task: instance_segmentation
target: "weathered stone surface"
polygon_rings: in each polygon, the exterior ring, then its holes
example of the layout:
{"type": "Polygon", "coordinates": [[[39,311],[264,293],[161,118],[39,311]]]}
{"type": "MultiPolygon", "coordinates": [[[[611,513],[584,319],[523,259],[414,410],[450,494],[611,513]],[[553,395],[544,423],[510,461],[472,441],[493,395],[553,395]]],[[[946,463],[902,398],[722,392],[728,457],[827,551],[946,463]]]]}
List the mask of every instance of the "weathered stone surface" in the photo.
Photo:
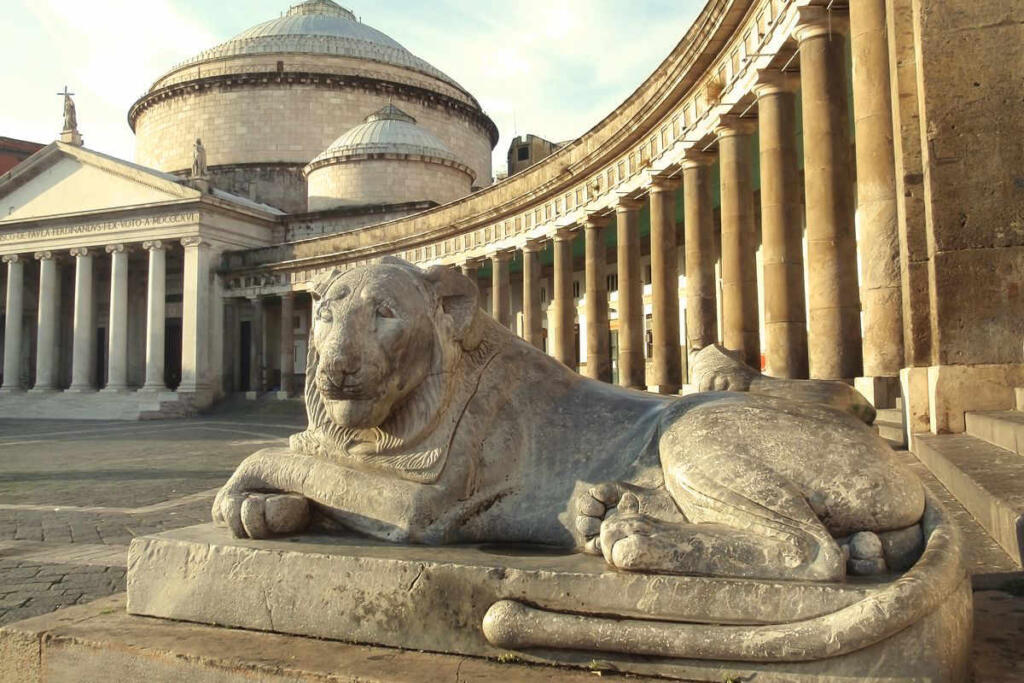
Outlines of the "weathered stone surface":
{"type": "MultiPolygon", "coordinates": [[[[543,609],[542,623],[570,612],[586,616],[571,633],[583,634],[602,625],[602,615],[619,614],[624,620],[607,637],[627,639],[629,627],[668,632],[673,628],[721,629],[713,624],[746,624],[727,628],[737,633],[781,623],[802,623],[842,611],[861,621],[859,606],[891,585],[873,580],[851,580],[845,584],[721,579],[648,575],[610,570],[599,558],[535,548],[496,546],[434,548],[395,545],[347,537],[306,536],[286,541],[235,540],[224,530],[206,524],[135,540],[130,553],[129,611],[134,614],[424,650],[496,657],[513,653],[488,641],[483,623],[491,606],[509,600],[543,609]]],[[[558,652],[529,646],[511,648],[520,659],[586,666],[597,656],[612,669],[694,680],[720,680],[728,673],[748,675],[758,671],[764,680],[800,680],[804,675],[895,676],[936,676],[938,680],[955,680],[964,664],[970,629],[968,582],[959,581],[937,610],[884,642],[851,654],[816,662],[767,664],[667,659],[656,662],[585,651],[604,646],[600,641],[573,644],[558,652]]],[[[653,639],[651,647],[670,647],[671,640],[653,639]]]]}

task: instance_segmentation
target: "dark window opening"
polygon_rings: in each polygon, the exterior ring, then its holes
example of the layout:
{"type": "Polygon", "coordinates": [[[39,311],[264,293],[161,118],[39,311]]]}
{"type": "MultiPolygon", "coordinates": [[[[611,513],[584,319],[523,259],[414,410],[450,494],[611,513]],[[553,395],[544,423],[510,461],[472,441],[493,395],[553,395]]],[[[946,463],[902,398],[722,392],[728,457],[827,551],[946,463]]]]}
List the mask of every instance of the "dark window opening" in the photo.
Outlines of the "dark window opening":
{"type": "Polygon", "coordinates": [[[529,160],[530,156],[530,151],[529,147],[520,147],[517,151],[517,159],[520,161],[524,161],[529,160]]]}

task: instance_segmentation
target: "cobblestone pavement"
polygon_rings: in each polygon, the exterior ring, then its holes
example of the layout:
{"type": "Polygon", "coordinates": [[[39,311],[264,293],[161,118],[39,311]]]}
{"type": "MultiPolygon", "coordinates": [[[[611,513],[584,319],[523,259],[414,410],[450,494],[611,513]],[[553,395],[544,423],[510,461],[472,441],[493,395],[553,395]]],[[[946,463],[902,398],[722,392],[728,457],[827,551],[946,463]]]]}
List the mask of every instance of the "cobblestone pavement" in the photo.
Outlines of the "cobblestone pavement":
{"type": "Polygon", "coordinates": [[[207,522],[213,496],[243,458],[261,448],[282,444],[305,424],[301,404],[233,404],[208,417],[185,420],[134,423],[0,420],[0,625],[124,591],[127,546],[135,536],[207,522]]]}

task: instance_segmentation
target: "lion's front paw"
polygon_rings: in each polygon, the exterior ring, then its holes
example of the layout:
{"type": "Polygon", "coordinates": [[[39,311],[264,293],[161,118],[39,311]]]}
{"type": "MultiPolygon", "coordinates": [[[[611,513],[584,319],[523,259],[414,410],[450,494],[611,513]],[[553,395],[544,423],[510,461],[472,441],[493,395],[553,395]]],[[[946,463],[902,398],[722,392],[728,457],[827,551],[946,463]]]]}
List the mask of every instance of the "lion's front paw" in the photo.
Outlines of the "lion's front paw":
{"type": "Polygon", "coordinates": [[[592,488],[578,496],[576,503],[576,528],[585,538],[584,553],[595,555],[602,555],[601,536],[602,524],[611,511],[618,509],[635,512],[639,510],[639,500],[636,495],[628,491],[622,483],[606,483],[592,488]]]}
{"type": "Polygon", "coordinates": [[[261,539],[301,532],[308,527],[310,520],[310,510],[309,501],[299,494],[269,493],[226,493],[218,496],[213,512],[214,522],[221,526],[227,526],[235,537],[261,539]]]}

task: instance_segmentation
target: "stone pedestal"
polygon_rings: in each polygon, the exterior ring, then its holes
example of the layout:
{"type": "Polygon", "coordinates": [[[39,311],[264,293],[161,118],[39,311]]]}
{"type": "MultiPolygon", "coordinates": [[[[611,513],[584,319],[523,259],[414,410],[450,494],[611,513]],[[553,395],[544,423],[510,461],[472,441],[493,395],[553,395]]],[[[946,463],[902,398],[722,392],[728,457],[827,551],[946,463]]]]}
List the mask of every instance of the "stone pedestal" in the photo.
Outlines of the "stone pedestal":
{"type": "Polygon", "coordinates": [[[862,374],[861,328],[857,270],[857,254],[850,156],[850,126],[848,110],[848,81],[846,77],[846,25],[842,16],[816,7],[800,7],[801,22],[796,31],[800,52],[802,118],[803,122],[807,257],[809,312],[809,363],[811,378],[852,380],[862,374]]]}
{"type": "Polygon", "coordinates": [[[9,393],[21,392],[21,354],[23,327],[24,263],[18,255],[3,256],[2,262],[7,266],[7,280],[3,369],[3,383],[0,392],[9,393]]]}
{"type": "Polygon", "coordinates": [[[75,295],[72,371],[72,382],[68,392],[81,393],[94,391],[93,376],[95,361],[95,338],[96,334],[94,289],[93,284],[93,254],[89,249],[71,249],[71,254],[76,260],[75,295]]]}
{"type": "Polygon", "coordinates": [[[54,252],[40,252],[35,255],[40,267],[39,282],[36,376],[35,386],[32,391],[36,393],[47,393],[56,391],[58,387],[59,355],[60,275],[58,264],[54,252]]]}
{"type": "Polygon", "coordinates": [[[716,131],[719,147],[721,202],[721,238],[723,321],[722,339],[726,348],[739,353],[746,364],[759,370],[761,363],[756,261],[757,239],[755,227],[751,171],[752,165],[752,134],[756,129],[755,122],[725,116],[716,131]]]}
{"type": "Polygon", "coordinates": [[[646,389],[646,366],[644,350],[644,325],[643,282],[640,259],[639,215],[642,202],[627,199],[620,201],[616,209],[617,252],[619,348],[618,359],[619,385],[636,389],[646,389]]]}
{"type": "Polygon", "coordinates": [[[680,183],[675,179],[656,178],[650,190],[652,301],[653,372],[650,384],[653,391],[664,394],[677,394],[682,386],[682,363],[680,343],[679,288],[676,227],[675,222],[675,193],[680,183]]]}
{"type": "Polygon", "coordinates": [[[612,381],[612,372],[609,343],[608,296],[606,274],[606,249],[604,236],[607,219],[602,217],[590,217],[584,225],[585,237],[585,313],[587,329],[587,347],[586,376],[605,382],[612,381]]]}
{"type": "MultiPolygon", "coordinates": [[[[886,680],[903,677],[961,681],[966,671],[971,632],[970,581],[962,574],[934,611],[877,643],[847,654],[809,661],[752,662],[627,656],[591,651],[599,645],[592,640],[576,649],[527,648],[511,651],[493,645],[485,634],[485,617],[496,603],[509,601],[529,605],[555,618],[577,619],[583,629],[590,618],[617,614],[621,628],[671,624],[720,629],[713,624],[746,624],[729,629],[774,629],[849,610],[853,620],[860,619],[856,606],[885,590],[890,582],[848,580],[840,584],[720,579],[650,575],[610,570],[601,558],[540,549],[499,546],[426,547],[385,544],[356,538],[307,536],[277,541],[243,541],[232,539],[226,530],[203,525],[134,540],[129,553],[128,612],[137,615],[402,648],[488,657],[513,656],[523,661],[587,668],[595,659],[608,664],[611,670],[681,680],[721,681],[728,676],[776,681],[835,679],[886,680]]],[[[615,641],[614,628],[607,634],[607,642],[615,641]]]]}

